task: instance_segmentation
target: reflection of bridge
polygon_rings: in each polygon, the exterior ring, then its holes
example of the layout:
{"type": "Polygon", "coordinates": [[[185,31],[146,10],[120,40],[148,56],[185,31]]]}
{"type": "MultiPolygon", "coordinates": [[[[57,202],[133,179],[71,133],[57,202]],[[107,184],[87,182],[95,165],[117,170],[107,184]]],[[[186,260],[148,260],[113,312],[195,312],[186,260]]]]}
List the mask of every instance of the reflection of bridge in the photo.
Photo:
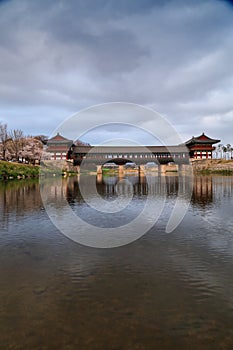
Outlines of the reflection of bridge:
{"type": "MultiPolygon", "coordinates": [[[[126,195],[130,195],[132,192],[139,196],[155,195],[156,197],[160,196],[164,197],[168,195],[177,195],[182,194],[183,201],[187,197],[189,201],[189,194],[192,190],[192,183],[188,177],[180,177],[174,176],[162,177],[151,174],[145,176],[139,173],[135,173],[130,175],[119,176],[118,174],[107,176],[100,174],[97,175],[96,180],[96,186],[98,194],[105,198],[110,198],[111,200],[119,195],[119,192],[126,195]],[[127,181],[120,181],[125,180],[127,181]]],[[[66,197],[69,202],[73,203],[78,200],[79,203],[85,203],[85,200],[80,189],[80,183],[82,183],[82,189],[87,195],[89,192],[90,198],[93,198],[92,190],[90,187],[90,174],[82,177],[70,177],[62,184],[67,185],[66,197]]],[[[61,194],[64,192],[57,190],[56,193],[61,194]]],[[[51,189],[47,190],[51,192],[51,189]]]]}

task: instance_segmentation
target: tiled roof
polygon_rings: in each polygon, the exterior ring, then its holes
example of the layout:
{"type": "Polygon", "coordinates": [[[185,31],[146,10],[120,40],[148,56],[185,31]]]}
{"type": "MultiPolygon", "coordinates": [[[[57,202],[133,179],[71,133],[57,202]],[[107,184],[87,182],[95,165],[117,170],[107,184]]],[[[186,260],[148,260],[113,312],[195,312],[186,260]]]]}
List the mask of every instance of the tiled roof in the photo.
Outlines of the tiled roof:
{"type": "Polygon", "coordinates": [[[68,139],[64,137],[58,133],[57,134],[57,135],[53,137],[48,140],[48,143],[58,142],[58,143],[66,141],[64,142],[73,142],[73,141],[68,139]]]}
{"type": "Polygon", "coordinates": [[[213,139],[207,136],[203,133],[199,136],[195,137],[194,136],[184,144],[188,145],[193,144],[199,143],[197,144],[212,144],[220,142],[221,141],[217,139],[213,139]]]}

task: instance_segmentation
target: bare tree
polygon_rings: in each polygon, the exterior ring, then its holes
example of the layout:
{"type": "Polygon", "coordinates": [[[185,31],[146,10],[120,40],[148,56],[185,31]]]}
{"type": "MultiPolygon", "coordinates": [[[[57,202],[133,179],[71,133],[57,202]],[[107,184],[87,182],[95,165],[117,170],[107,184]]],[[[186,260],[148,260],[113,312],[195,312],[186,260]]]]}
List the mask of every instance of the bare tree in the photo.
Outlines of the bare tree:
{"type": "Polygon", "coordinates": [[[1,156],[3,160],[6,160],[6,154],[7,148],[8,136],[9,138],[8,133],[7,124],[4,124],[0,123],[0,134],[1,150],[1,156]]]}
{"type": "Polygon", "coordinates": [[[34,139],[36,139],[42,142],[42,144],[46,145],[44,144],[46,144],[48,140],[48,136],[42,135],[41,135],[34,136],[34,139]]]}
{"type": "Polygon", "coordinates": [[[9,135],[8,147],[8,151],[12,159],[19,160],[20,153],[23,149],[25,143],[25,139],[23,133],[23,131],[19,129],[12,129],[14,130],[10,130],[9,135]]]}
{"type": "Polygon", "coordinates": [[[86,143],[78,139],[79,140],[77,140],[73,143],[77,146],[90,146],[90,144],[88,143],[86,143]]]}

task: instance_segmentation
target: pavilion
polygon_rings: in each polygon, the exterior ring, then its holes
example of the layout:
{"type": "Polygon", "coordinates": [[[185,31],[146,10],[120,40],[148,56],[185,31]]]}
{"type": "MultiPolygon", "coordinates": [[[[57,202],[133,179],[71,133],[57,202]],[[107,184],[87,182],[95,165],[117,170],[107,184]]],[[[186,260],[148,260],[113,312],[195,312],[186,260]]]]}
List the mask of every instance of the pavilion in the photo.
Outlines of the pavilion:
{"type": "Polygon", "coordinates": [[[207,136],[203,132],[200,136],[194,137],[194,136],[189,140],[185,143],[185,144],[189,150],[190,158],[197,159],[205,159],[212,158],[212,151],[216,148],[212,145],[221,141],[217,139],[213,139],[207,136]]]}

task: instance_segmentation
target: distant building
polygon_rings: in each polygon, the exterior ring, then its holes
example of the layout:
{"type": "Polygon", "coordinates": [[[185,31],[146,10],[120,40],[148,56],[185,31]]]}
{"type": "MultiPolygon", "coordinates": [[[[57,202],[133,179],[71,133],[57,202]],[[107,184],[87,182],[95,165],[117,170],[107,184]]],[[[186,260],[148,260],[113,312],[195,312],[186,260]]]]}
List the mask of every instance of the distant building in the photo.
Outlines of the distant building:
{"type": "Polygon", "coordinates": [[[203,133],[203,134],[197,137],[193,137],[185,143],[189,150],[190,156],[191,158],[198,159],[205,159],[212,158],[212,153],[214,149],[216,148],[212,145],[221,141],[217,139],[213,139],[207,136],[203,133]]]}
{"type": "Polygon", "coordinates": [[[51,155],[51,159],[54,160],[59,160],[66,159],[68,150],[69,150],[73,143],[73,141],[68,139],[57,133],[57,135],[48,140],[47,143],[46,152],[50,153],[51,155]]]}

